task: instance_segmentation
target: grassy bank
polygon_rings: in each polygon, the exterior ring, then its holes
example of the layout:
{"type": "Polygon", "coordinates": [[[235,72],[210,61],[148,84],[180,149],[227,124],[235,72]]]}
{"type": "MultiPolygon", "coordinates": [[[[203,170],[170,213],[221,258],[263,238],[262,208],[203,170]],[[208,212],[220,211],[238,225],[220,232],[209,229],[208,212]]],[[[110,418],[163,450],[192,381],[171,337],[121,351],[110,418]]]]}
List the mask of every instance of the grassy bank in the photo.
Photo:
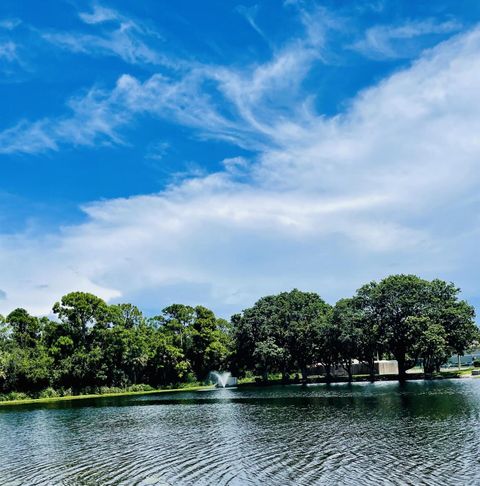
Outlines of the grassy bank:
{"type": "Polygon", "coordinates": [[[0,401],[0,406],[19,405],[25,404],[48,403],[63,401],[103,398],[127,396],[144,395],[173,392],[192,391],[214,388],[213,384],[204,386],[197,386],[178,388],[171,388],[157,389],[145,391],[127,391],[111,393],[74,395],[58,397],[38,398],[29,398],[14,400],[0,401]]]}

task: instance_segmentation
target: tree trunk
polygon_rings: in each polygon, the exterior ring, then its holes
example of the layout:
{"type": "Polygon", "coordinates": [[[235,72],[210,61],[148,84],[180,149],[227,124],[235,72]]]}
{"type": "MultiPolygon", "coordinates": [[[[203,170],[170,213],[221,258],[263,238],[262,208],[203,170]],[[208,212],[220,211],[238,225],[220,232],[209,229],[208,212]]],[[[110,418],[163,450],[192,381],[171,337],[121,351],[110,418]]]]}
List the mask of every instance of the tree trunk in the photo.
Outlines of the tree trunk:
{"type": "Polygon", "coordinates": [[[331,365],[329,364],[327,365],[325,365],[326,377],[326,382],[329,383],[332,381],[331,372],[331,365]]]}
{"type": "Polygon", "coordinates": [[[398,369],[399,373],[398,375],[399,381],[403,383],[404,382],[406,381],[406,377],[405,360],[405,356],[399,356],[398,358],[397,356],[398,369]]]}
{"type": "Polygon", "coordinates": [[[347,367],[348,369],[347,368],[348,377],[348,381],[350,384],[353,380],[352,373],[352,367],[350,362],[347,367]]]}
{"type": "Polygon", "coordinates": [[[457,354],[458,362],[458,370],[461,370],[461,357],[459,353],[457,354]]]}
{"type": "Polygon", "coordinates": [[[264,369],[262,375],[262,379],[264,383],[267,383],[268,381],[268,370],[266,369],[264,369]]]}
{"type": "Polygon", "coordinates": [[[375,361],[373,358],[368,361],[369,375],[370,382],[375,382],[375,361]]]}
{"type": "Polygon", "coordinates": [[[353,380],[352,373],[352,360],[350,359],[348,359],[342,367],[344,368],[348,375],[348,381],[350,384],[353,380]]]}
{"type": "Polygon", "coordinates": [[[307,382],[308,378],[308,371],[306,367],[303,367],[301,371],[302,376],[302,380],[303,382],[307,382]]]}
{"type": "Polygon", "coordinates": [[[432,375],[435,370],[435,365],[432,359],[426,358],[424,358],[423,368],[424,370],[424,374],[425,376],[430,375],[428,376],[432,375]]]}

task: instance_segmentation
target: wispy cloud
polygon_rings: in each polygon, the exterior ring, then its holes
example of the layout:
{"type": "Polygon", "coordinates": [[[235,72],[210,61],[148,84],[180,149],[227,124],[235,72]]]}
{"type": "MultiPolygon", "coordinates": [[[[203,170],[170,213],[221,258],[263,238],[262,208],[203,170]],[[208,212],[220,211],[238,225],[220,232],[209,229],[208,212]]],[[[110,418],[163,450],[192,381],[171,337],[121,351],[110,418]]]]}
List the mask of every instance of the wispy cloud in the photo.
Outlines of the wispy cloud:
{"type": "MultiPolygon", "coordinates": [[[[301,95],[296,89],[319,57],[313,36],[293,40],[269,62],[235,71],[226,67],[201,67],[176,81],[157,75],[143,82],[131,76],[121,77],[113,91],[90,94],[91,103],[105,108],[105,121],[114,113],[163,115],[200,133],[219,138],[229,136],[240,145],[250,140],[258,154],[249,160],[237,158],[224,161],[225,169],[211,175],[190,177],[157,194],[95,202],[84,206],[85,223],[63,228],[59,234],[43,236],[24,234],[0,238],[0,262],[7,299],[0,303],[0,310],[5,312],[28,299],[31,311],[47,312],[49,303],[66,291],[82,288],[111,299],[130,299],[148,307],[154,300],[180,298],[188,303],[204,302],[225,315],[253,302],[260,295],[296,286],[319,291],[330,301],[349,293],[362,283],[390,272],[416,272],[428,277],[451,278],[471,293],[480,263],[476,246],[480,229],[478,217],[480,93],[476,88],[480,80],[480,32],[479,28],[443,43],[426,53],[411,66],[388,77],[357,96],[344,114],[331,117],[319,116],[307,103],[299,108],[301,95]],[[231,108],[221,111],[204,80],[216,81],[216,89],[231,108]]],[[[117,136],[99,123],[92,125],[108,138],[117,136]]],[[[72,105],[75,115],[67,122],[77,128],[78,106],[72,105]]],[[[54,126],[63,126],[68,120],[55,120],[54,126]]],[[[129,120],[118,119],[117,128],[129,120]]]]}
{"type": "Polygon", "coordinates": [[[243,5],[236,6],[236,11],[245,18],[248,23],[253,29],[256,32],[261,36],[270,47],[273,47],[273,44],[264,32],[259,26],[256,19],[257,14],[258,10],[258,4],[251,7],[247,7],[243,5]]]}
{"type": "Polygon", "coordinates": [[[80,12],[79,16],[85,23],[90,24],[96,24],[110,21],[114,21],[123,22],[125,18],[116,11],[112,9],[102,6],[98,4],[95,4],[91,12],[80,12]]]}
{"type": "Polygon", "coordinates": [[[96,4],[91,12],[80,12],[79,17],[84,23],[95,28],[95,33],[77,32],[46,32],[41,34],[44,40],[63,49],[76,53],[95,55],[109,55],[118,57],[129,64],[172,65],[174,63],[149,45],[152,40],[158,41],[162,38],[156,31],[145,24],[127,17],[112,9],[96,4]],[[98,27],[103,29],[98,33],[98,27]]]}
{"type": "Polygon", "coordinates": [[[32,123],[24,120],[13,127],[0,132],[0,153],[7,154],[19,153],[32,154],[58,150],[61,145],[82,146],[92,146],[100,144],[118,144],[123,142],[117,132],[117,128],[124,125],[130,119],[131,114],[120,109],[115,109],[117,100],[117,90],[108,96],[104,91],[94,88],[84,96],[73,98],[69,101],[68,106],[73,115],[52,119],[43,119],[32,123]]]}
{"type": "Polygon", "coordinates": [[[419,21],[414,20],[398,25],[380,25],[369,28],[365,33],[364,37],[349,46],[353,50],[357,51],[363,55],[375,59],[389,59],[403,57],[410,57],[416,54],[418,50],[422,45],[417,43],[413,44],[412,41],[417,41],[418,39],[428,35],[444,35],[459,31],[463,27],[459,22],[452,20],[443,22],[439,22],[433,19],[428,19],[419,21]]]}
{"type": "Polygon", "coordinates": [[[0,29],[4,29],[8,31],[14,30],[15,28],[21,24],[21,20],[16,18],[8,18],[0,20],[0,29]]]}
{"type": "MultiPolygon", "coordinates": [[[[303,20],[306,32],[305,37],[295,39],[274,52],[271,61],[264,64],[235,68],[194,63],[169,76],[157,73],[143,81],[133,76],[125,74],[118,79],[115,87],[110,91],[93,88],[86,95],[77,97],[68,103],[71,114],[57,118],[48,118],[30,123],[24,121],[0,134],[0,153],[32,153],[56,150],[63,145],[91,145],[122,142],[121,129],[136,116],[147,115],[163,119],[196,129],[201,137],[223,139],[243,147],[257,150],[279,139],[276,135],[297,117],[305,117],[308,110],[299,90],[301,82],[313,63],[321,60],[323,43],[323,22],[313,16],[304,15],[303,20]],[[278,107],[283,104],[285,108],[284,116],[277,118],[278,107]],[[299,101],[298,107],[293,101],[299,101]]],[[[96,11],[95,18],[112,18],[102,11],[102,15],[96,11]]],[[[284,136],[293,135],[285,131],[284,136]]]]}
{"type": "Polygon", "coordinates": [[[0,38],[0,78],[2,82],[11,80],[15,81],[23,77],[31,69],[29,65],[28,58],[22,45],[15,40],[0,38]]]}
{"type": "Polygon", "coordinates": [[[17,46],[14,42],[10,41],[0,43],[0,60],[3,60],[7,62],[13,62],[18,60],[19,59],[17,50],[17,46]]]}

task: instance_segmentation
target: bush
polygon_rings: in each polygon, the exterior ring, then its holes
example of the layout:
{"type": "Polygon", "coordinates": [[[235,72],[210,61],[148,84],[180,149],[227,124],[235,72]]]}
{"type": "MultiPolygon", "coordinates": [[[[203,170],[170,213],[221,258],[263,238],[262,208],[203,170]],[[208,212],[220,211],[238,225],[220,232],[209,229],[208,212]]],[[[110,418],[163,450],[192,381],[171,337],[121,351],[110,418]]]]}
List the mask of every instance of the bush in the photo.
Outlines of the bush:
{"type": "Polygon", "coordinates": [[[127,388],[128,391],[135,392],[149,391],[153,391],[154,389],[151,385],[145,384],[134,384],[127,388]]]}
{"type": "Polygon", "coordinates": [[[6,394],[0,395],[0,401],[7,401],[22,400],[30,398],[27,394],[21,392],[17,392],[13,391],[6,394]]]}
{"type": "Polygon", "coordinates": [[[61,396],[59,392],[54,389],[50,387],[43,390],[39,393],[39,398],[53,398],[61,396]]]}
{"type": "Polygon", "coordinates": [[[479,359],[475,359],[473,363],[473,366],[477,368],[480,367],[480,361],[479,359]]]}
{"type": "Polygon", "coordinates": [[[172,385],[165,388],[177,389],[190,388],[196,386],[200,386],[204,384],[200,382],[195,380],[193,380],[186,383],[180,383],[172,385]]]}
{"type": "Polygon", "coordinates": [[[198,384],[198,381],[194,373],[190,372],[185,375],[183,380],[184,384],[189,385],[194,385],[198,384]]]}
{"type": "Polygon", "coordinates": [[[99,388],[98,393],[101,394],[121,393],[125,391],[124,389],[117,387],[111,387],[103,386],[99,388]]]}

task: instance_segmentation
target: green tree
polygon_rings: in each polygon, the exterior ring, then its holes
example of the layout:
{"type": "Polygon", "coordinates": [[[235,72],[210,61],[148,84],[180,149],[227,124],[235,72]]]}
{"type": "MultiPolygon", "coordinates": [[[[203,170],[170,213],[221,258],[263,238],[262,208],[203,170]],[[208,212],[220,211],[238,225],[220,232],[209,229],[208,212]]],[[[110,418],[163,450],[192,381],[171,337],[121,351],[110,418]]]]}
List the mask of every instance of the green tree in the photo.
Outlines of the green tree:
{"type": "Polygon", "coordinates": [[[355,359],[361,360],[365,358],[361,348],[363,338],[362,334],[363,328],[363,323],[362,316],[354,299],[341,299],[334,306],[331,316],[332,324],[338,331],[337,340],[338,354],[338,358],[343,367],[347,371],[349,383],[352,381],[352,364],[355,359]]]}
{"type": "Polygon", "coordinates": [[[446,361],[450,355],[447,338],[447,334],[443,326],[440,324],[432,322],[430,318],[426,317],[409,317],[407,319],[412,329],[415,329],[414,334],[416,338],[415,347],[415,352],[422,361],[425,374],[430,374],[440,367],[440,365],[446,361]]]}
{"type": "Polygon", "coordinates": [[[40,320],[36,317],[32,316],[23,308],[17,308],[6,317],[6,321],[12,330],[12,337],[19,347],[24,348],[31,348],[36,346],[39,338],[40,338],[41,326],[40,320]]]}
{"type": "Polygon", "coordinates": [[[280,294],[284,297],[284,320],[286,321],[288,354],[291,358],[291,362],[289,366],[300,370],[304,381],[308,379],[308,370],[317,357],[318,339],[320,335],[320,330],[323,324],[329,319],[331,308],[318,294],[310,292],[304,292],[294,289],[292,292],[280,294]]]}
{"type": "Polygon", "coordinates": [[[475,323],[475,312],[473,307],[463,300],[459,300],[460,289],[453,284],[438,279],[431,281],[430,292],[430,308],[428,314],[431,320],[443,326],[446,333],[446,339],[452,354],[455,353],[459,356],[464,354],[466,350],[478,337],[478,328],[475,323]]]}
{"type": "Polygon", "coordinates": [[[283,292],[277,295],[264,297],[257,301],[254,306],[232,317],[232,322],[234,330],[236,354],[235,359],[239,368],[250,370],[258,369],[265,379],[268,372],[281,371],[284,376],[293,369],[300,369],[305,380],[307,375],[307,369],[312,363],[316,354],[315,345],[315,339],[318,335],[318,328],[321,322],[325,320],[330,308],[317,294],[303,292],[295,289],[290,292],[283,292]]]}
{"type": "Polygon", "coordinates": [[[54,304],[53,311],[64,324],[66,329],[70,332],[70,336],[76,345],[88,347],[88,341],[89,327],[95,326],[102,327],[107,326],[111,316],[108,305],[100,298],[92,294],[83,292],[72,292],[62,297],[61,301],[54,304]]]}
{"type": "Polygon", "coordinates": [[[319,322],[317,335],[315,340],[316,354],[315,352],[316,361],[322,364],[325,370],[327,383],[332,380],[332,369],[341,362],[340,345],[340,340],[341,332],[338,326],[329,318],[319,322]]]}
{"type": "Polygon", "coordinates": [[[138,307],[129,303],[123,303],[119,304],[114,304],[109,307],[110,311],[110,318],[114,326],[120,326],[126,329],[138,328],[140,326],[145,322],[145,319],[142,312],[138,308],[138,307]]]}
{"type": "Polygon", "coordinates": [[[414,365],[416,361],[416,349],[415,345],[419,337],[419,331],[408,317],[421,317],[427,314],[429,306],[429,282],[413,275],[392,275],[377,283],[373,282],[359,289],[358,294],[365,305],[365,315],[375,324],[379,326],[380,336],[387,351],[393,355],[398,363],[400,381],[404,381],[406,377],[406,370],[414,365]]]}
{"type": "Polygon", "coordinates": [[[191,333],[193,326],[196,312],[194,308],[190,306],[181,304],[172,304],[162,310],[162,315],[157,318],[167,330],[177,337],[179,347],[185,352],[191,347],[191,333]]]}
{"type": "Polygon", "coordinates": [[[225,322],[217,318],[211,310],[201,306],[196,306],[194,319],[191,332],[192,342],[192,348],[186,352],[194,372],[199,379],[203,379],[208,375],[209,371],[220,369],[226,362],[229,356],[230,352],[228,339],[222,331],[225,326],[225,322]]]}

